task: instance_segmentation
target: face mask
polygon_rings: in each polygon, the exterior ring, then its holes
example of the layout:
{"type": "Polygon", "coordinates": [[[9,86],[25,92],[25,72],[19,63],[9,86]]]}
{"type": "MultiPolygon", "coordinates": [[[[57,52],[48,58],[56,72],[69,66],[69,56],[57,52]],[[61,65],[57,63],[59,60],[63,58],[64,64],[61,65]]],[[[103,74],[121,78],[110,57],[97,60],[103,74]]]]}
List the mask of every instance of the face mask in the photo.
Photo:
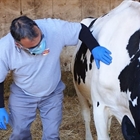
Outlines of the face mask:
{"type": "Polygon", "coordinates": [[[46,49],[46,39],[45,41],[44,36],[39,45],[34,48],[32,48],[28,49],[28,52],[33,55],[36,55],[43,54],[43,53],[46,49]]]}
{"type": "Polygon", "coordinates": [[[21,48],[27,52],[33,55],[40,55],[38,54],[47,55],[49,52],[49,48],[46,49],[46,41],[44,37],[44,34],[43,36],[42,34],[40,43],[36,46],[32,48],[27,49],[27,48],[24,47],[20,44],[19,43],[20,47],[21,48]]]}

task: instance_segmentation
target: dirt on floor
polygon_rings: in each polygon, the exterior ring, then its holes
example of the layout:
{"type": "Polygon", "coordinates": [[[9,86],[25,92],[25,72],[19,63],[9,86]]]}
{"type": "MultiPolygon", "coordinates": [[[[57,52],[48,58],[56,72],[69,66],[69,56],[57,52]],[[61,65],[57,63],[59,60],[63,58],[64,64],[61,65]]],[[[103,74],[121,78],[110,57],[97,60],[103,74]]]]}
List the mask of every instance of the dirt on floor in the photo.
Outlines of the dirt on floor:
{"type": "MultiPolygon", "coordinates": [[[[81,114],[79,102],[77,96],[76,96],[72,81],[72,77],[70,72],[65,72],[62,74],[62,78],[66,85],[66,88],[64,92],[65,98],[64,96],[63,115],[63,120],[60,129],[60,136],[61,140],[84,140],[85,138],[85,132],[84,123],[81,114]]],[[[31,130],[33,140],[41,140],[42,132],[42,126],[41,121],[39,116],[39,112],[37,110],[37,115],[35,120],[32,125],[31,130]]],[[[115,118],[113,118],[112,121],[111,130],[110,134],[111,140],[124,140],[122,136],[121,129],[119,124],[115,118]]],[[[0,140],[8,140],[9,135],[10,137],[11,131],[12,131],[10,126],[7,127],[9,128],[5,131],[6,130],[0,130],[0,140]]],[[[5,89],[6,92],[5,97],[5,103],[7,109],[8,100],[8,96],[9,92],[8,88],[12,79],[11,77],[8,77],[6,82],[5,89]]],[[[94,126],[94,122],[95,121],[91,120],[91,128],[92,134],[95,140],[97,139],[96,135],[96,131],[94,126]]],[[[91,116],[92,118],[92,114],[91,112],[91,116]]],[[[92,107],[91,110],[92,112],[92,107]]]]}

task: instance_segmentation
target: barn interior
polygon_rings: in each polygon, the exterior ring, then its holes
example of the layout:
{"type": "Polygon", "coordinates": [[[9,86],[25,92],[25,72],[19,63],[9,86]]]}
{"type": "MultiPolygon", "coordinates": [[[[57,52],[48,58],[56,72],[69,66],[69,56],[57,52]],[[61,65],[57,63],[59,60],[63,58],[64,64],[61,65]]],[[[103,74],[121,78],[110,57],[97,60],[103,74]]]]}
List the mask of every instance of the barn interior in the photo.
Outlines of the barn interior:
{"type": "MultiPolygon", "coordinates": [[[[9,27],[13,19],[22,15],[25,15],[33,19],[48,18],[58,18],[69,21],[80,22],[83,18],[88,17],[97,17],[101,16],[105,14],[115,7],[119,5],[123,0],[66,0],[9,0],[0,0],[0,38],[6,35],[9,31],[9,27]]],[[[68,46],[63,49],[60,60],[61,58],[62,79],[66,85],[66,89],[64,91],[64,95],[63,118],[60,130],[60,136],[61,140],[85,140],[85,132],[84,123],[81,114],[80,110],[80,106],[73,84],[72,79],[72,75],[70,71],[71,67],[71,60],[74,50],[77,46],[68,46]]],[[[41,140],[42,132],[42,126],[41,121],[39,116],[39,112],[37,112],[36,120],[33,123],[31,129],[33,140],[41,140]]],[[[110,136],[112,140],[122,140],[124,139],[122,135],[120,125],[115,118],[113,118],[111,128],[110,136]]],[[[5,84],[4,90],[5,104],[6,109],[8,110],[9,87],[12,82],[12,72],[10,72],[6,79],[5,84]]],[[[11,133],[11,128],[8,124],[8,130],[0,130],[0,140],[7,140],[11,133]]],[[[96,130],[94,126],[94,122],[92,119],[91,126],[92,134],[95,140],[96,140],[96,130]]],[[[92,112],[92,106],[91,109],[92,112]]]]}

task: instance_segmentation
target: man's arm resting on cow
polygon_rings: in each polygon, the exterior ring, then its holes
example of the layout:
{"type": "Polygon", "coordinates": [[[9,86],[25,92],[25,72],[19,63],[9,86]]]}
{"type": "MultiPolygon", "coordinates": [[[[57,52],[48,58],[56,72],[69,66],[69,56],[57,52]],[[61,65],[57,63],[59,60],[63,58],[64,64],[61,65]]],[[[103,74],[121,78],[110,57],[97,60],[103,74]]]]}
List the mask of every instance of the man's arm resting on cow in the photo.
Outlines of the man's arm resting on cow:
{"type": "Polygon", "coordinates": [[[82,28],[79,35],[79,39],[84,43],[85,43],[87,47],[88,47],[92,54],[95,60],[96,65],[99,70],[100,66],[100,61],[101,61],[106,64],[109,65],[112,61],[112,57],[110,56],[111,52],[107,49],[106,48],[99,45],[99,44],[90,31],[84,24],[81,24],[82,28]]]}
{"type": "Polygon", "coordinates": [[[7,112],[4,107],[4,82],[3,82],[1,83],[0,84],[0,129],[7,129],[5,123],[6,125],[9,121],[9,117],[7,112]]]}

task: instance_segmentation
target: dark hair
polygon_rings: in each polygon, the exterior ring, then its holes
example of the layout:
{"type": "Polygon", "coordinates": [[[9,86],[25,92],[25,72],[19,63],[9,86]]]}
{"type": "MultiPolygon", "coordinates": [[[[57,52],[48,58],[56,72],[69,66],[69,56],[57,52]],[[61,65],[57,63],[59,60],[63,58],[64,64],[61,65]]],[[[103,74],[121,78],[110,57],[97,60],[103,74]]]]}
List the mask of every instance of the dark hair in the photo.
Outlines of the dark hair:
{"type": "Polygon", "coordinates": [[[19,41],[24,38],[28,38],[32,40],[34,38],[38,36],[38,35],[34,29],[33,27],[36,26],[38,27],[36,23],[31,19],[26,16],[22,16],[20,17],[19,17],[13,20],[11,24],[10,29],[11,34],[16,41],[19,41]]]}

